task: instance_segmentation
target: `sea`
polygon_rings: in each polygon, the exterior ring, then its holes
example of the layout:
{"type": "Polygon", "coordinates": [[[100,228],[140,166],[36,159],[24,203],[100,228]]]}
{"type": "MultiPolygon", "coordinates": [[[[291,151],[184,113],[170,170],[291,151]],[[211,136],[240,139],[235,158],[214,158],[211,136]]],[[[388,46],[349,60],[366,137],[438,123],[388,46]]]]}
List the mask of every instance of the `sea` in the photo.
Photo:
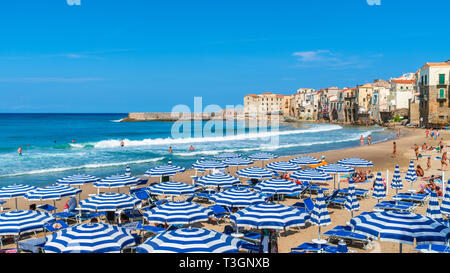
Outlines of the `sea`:
{"type": "Polygon", "coordinates": [[[15,184],[26,184],[41,186],[55,184],[57,179],[76,174],[89,174],[101,177],[124,173],[127,166],[131,167],[132,175],[140,176],[153,167],[165,164],[170,160],[175,164],[189,168],[200,158],[211,159],[218,154],[226,152],[240,153],[243,157],[259,151],[275,153],[280,156],[302,154],[360,146],[360,137],[371,135],[373,143],[390,140],[395,137],[395,133],[383,127],[377,126],[347,126],[334,124],[302,123],[282,123],[277,126],[268,127],[263,124],[249,124],[241,121],[229,122],[168,122],[160,121],[138,122],[119,122],[128,114],[116,113],[114,114],[0,114],[0,186],[15,184]],[[22,156],[16,150],[22,146],[22,156]],[[194,151],[188,151],[192,144],[194,151]],[[171,146],[172,153],[168,152],[171,146]]]}

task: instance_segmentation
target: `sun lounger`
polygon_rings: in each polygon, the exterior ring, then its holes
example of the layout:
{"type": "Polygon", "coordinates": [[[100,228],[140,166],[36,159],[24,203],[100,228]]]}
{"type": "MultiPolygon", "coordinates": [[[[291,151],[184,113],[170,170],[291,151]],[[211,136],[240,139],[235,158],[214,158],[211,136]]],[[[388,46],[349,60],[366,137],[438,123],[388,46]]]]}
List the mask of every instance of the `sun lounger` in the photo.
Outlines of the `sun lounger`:
{"type": "MultiPolygon", "coordinates": [[[[370,191],[365,189],[355,189],[355,195],[356,195],[358,199],[367,198],[369,195],[370,191]]],[[[345,189],[340,189],[339,195],[343,196],[347,196],[349,193],[349,189],[347,188],[343,188],[345,189]]]]}
{"type": "Polygon", "coordinates": [[[218,224],[221,221],[225,221],[225,219],[229,217],[229,212],[220,205],[213,205],[208,207],[213,213],[214,218],[213,221],[217,221],[218,224]]]}
{"type": "Polygon", "coordinates": [[[400,193],[396,195],[391,199],[403,201],[407,201],[419,203],[422,205],[424,205],[425,204],[427,199],[428,199],[428,195],[424,194],[410,193],[400,193]]]}
{"type": "Polygon", "coordinates": [[[292,205],[294,207],[300,210],[302,210],[310,214],[314,208],[314,203],[311,198],[306,198],[308,199],[304,199],[303,202],[298,202],[292,205]]]}
{"type": "Polygon", "coordinates": [[[413,211],[416,207],[415,203],[400,201],[381,201],[375,205],[374,210],[378,210],[379,211],[383,210],[383,211],[387,210],[404,211],[413,211]]]}
{"type": "Polygon", "coordinates": [[[210,194],[204,193],[196,193],[195,196],[196,197],[200,200],[198,201],[208,202],[208,203],[210,202],[209,197],[210,199],[210,194]]]}
{"type": "Polygon", "coordinates": [[[416,248],[414,249],[424,253],[450,253],[450,246],[448,245],[444,245],[428,244],[425,244],[421,245],[416,246],[416,248]]]}
{"type": "Polygon", "coordinates": [[[30,238],[32,239],[28,239],[21,241],[18,242],[19,245],[19,249],[22,251],[34,253],[39,253],[45,244],[46,240],[46,238],[30,238]]]}
{"type": "Polygon", "coordinates": [[[320,245],[313,243],[304,243],[296,247],[291,249],[291,253],[337,253],[337,247],[335,246],[324,244],[326,245],[320,245]]]}
{"type": "Polygon", "coordinates": [[[50,213],[56,211],[57,208],[53,206],[46,204],[42,205],[41,205],[36,208],[42,210],[50,213]]]}
{"type": "Polygon", "coordinates": [[[331,243],[337,243],[342,239],[349,245],[356,245],[354,244],[362,245],[364,249],[368,249],[372,248],[372,241],[369,237],[352,232],[351,227],[347,226],[337,226],[331,230],[324,233],[323,235],[328,237],[328,241],[331,243]]]}
{"type": "Polygon", "coordinates": [[[325,202],[327,206],[332,206],[344,208],[346,201],[346,199],[341,197],[339,197],[339,194],[340,190],[336,190],[330,195],[325,197],[325,202]]]}
{"type": "Polygon", "coordinates": [[[132,191],[130,191],[131,195],[135,197],[145,203],[144,204],[144,205],[150,203],[151,201],[151,197],[150,195],[145,188],[141,188],[143,189],[139,189],[132,191]]]}
{"type": "Polygon", "coordinates": [[[249,243],[243,243],[241,246],[241,248],[247,250],[248,253],[259,253],[260,251],[260,246],[258,245],[253,244],[249,243]]]}
{"type": "Polygon", "coordinates": [[[106,214],[105,212],[93,213],[90,211],[83,211],[82,209],[81,214],[80,213],[76,215],[76,218],[78,221],[80,223],[84,221],[92,219],[92,218],[105,216],[106,214]]]}

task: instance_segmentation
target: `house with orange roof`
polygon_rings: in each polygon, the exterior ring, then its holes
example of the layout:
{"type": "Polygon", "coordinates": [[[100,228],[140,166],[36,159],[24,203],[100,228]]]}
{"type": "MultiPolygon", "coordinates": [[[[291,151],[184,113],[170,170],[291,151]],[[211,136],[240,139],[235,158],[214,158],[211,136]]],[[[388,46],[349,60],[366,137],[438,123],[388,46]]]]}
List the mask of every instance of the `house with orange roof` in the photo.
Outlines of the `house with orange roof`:
{"type": "Polygon", "coordinates": [[[425,63],[419,71],[417,77],[418,79],[417,88],[420,94],[419,99],[420,125],[427,127],[437,127],[448,126],[450,123],[450,90],[449,86],[450,70],[450,60],[445,62],[435,63],[425,63]]]}
{"type": "Polygon", "coordinates": [[[244,95],[244,113],[247,118],[251,117],[256,118],[265,116],[276,115],[285,115],[289,113],[290,105],[290,96],[281,95],[268,92],[266,92],[258,95],[252,94],[244,95]]]}

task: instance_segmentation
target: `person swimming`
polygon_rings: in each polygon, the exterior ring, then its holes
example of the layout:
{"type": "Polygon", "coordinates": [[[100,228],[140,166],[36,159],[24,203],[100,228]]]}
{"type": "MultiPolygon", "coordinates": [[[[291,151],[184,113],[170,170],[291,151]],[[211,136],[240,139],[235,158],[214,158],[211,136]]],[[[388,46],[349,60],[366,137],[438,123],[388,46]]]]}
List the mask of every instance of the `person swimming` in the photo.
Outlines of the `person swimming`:
{"type": "Polygon", "coordinates": [[[189,151],[194,151],[194,149],[193,145],[190,145],[189,151]]]}
{"type": "Polygon", "coordinates": [[[22,146],[20,146],[17,151],[18,151],[18,153],[21,157],[22,153],[22,146]]]}
{"type": "Polygon", "coordinates": [[[169,149],[169,152],[172,153],[172,147],[170,145],[169,149]]]}
{"type": "Polygon", "coordinates": [[[123,146],[125,145],[123,139],[120,144],[121,147],[125,147],[123,146]]]}

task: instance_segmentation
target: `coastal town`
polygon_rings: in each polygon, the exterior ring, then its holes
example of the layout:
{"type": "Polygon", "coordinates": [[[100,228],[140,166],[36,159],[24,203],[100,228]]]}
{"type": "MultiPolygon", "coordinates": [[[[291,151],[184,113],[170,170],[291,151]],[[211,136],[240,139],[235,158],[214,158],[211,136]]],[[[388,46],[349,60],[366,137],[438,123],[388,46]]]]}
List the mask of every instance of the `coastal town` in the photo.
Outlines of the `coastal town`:
{"type": "Polygon", "coordinates": [[[289,95],[283,95],[266,92],[261,94],[249,94],[244,97],[244,108],[242,113],[236,113],[237,116],[250,119],[255,118],[263,113],[270,117],[272,115],[278,115],[288,121],[331,122],[335,123],[368,125],[373,124],[384,124],[390,121],[401,121],[405,124],[418,127],[436,127],[440,128],[450,123],[449,79],[450,75],[450,60],[443,62],[427,62],[414,73],[407,73],[389,80],[377,79],[372,82],[350,87],[339,88],[334,86],[318,90],[309,88],[299,88],[295,94],[289,95]]]}

